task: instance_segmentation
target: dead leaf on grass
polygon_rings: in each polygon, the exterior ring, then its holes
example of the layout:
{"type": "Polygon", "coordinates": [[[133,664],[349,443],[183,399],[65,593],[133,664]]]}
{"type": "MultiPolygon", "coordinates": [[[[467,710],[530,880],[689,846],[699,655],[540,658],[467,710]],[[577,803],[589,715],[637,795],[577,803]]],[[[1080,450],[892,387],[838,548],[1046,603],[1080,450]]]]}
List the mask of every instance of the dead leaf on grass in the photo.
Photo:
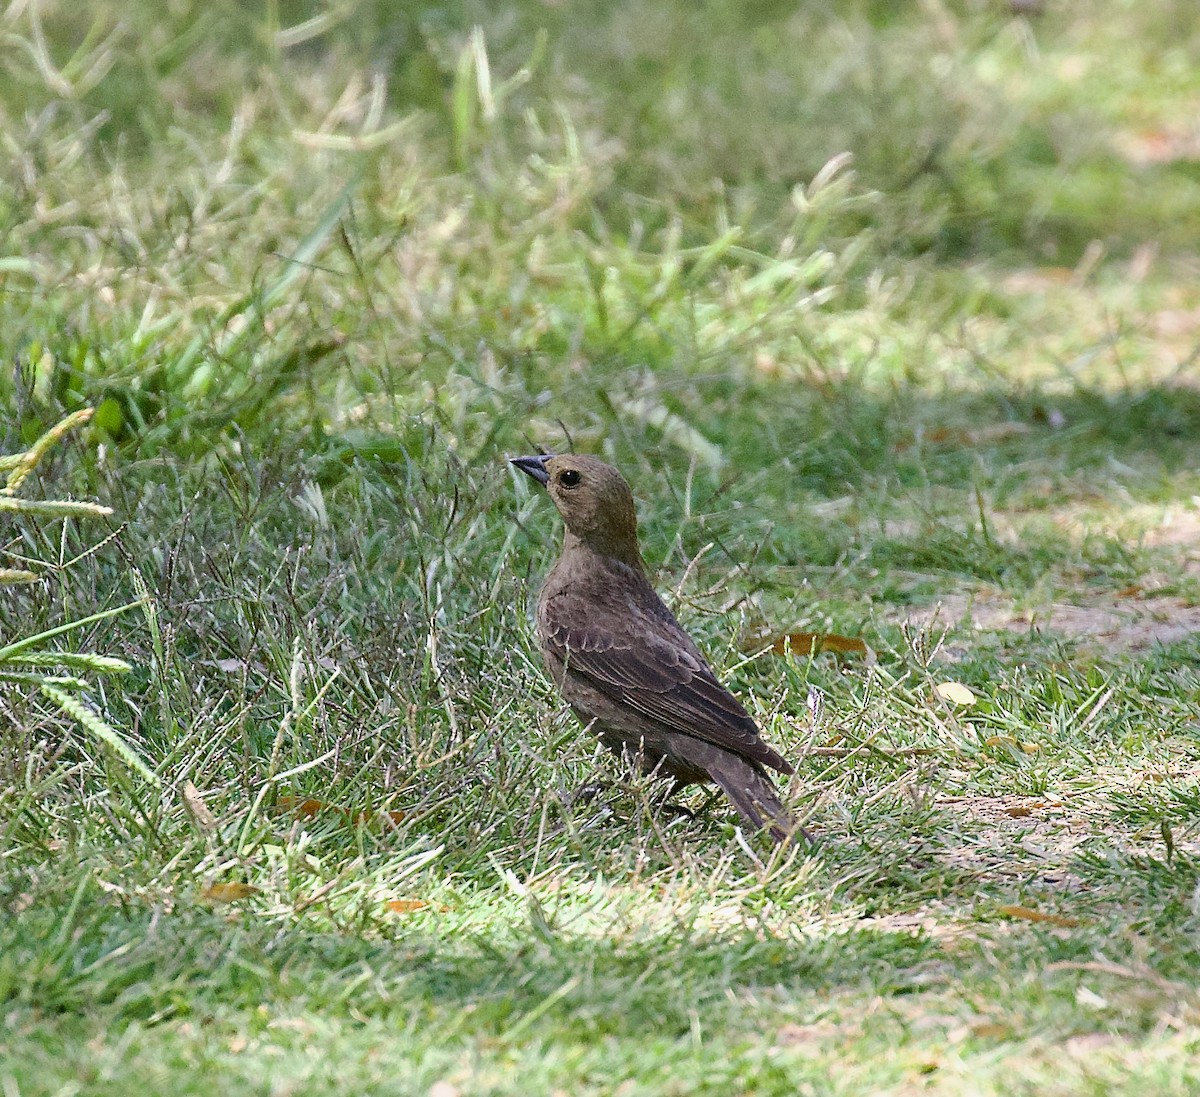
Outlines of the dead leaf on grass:
{"type": "Polygon", "coordinates": [[[935,687],[935,692],[940,698],[958,706],[967,707],[972,705],[976,702],[977,698],[974,692],[964,684],[953,681],[938,683],[935,687]]]}
{"type": "Polygon", "coordinates": [[[1013,1033],[1011,1027],[1002,1023],[991,1021],[986,1021],[973,1024],[969,1027],[970,1035],[977,1039],[1006,1039],[1013,1033]]]}
{"type": "Polygon", "coordinates": [[[216,883],[205,886],[201,891],[200,898],[208,902],[219,903],[226,903],[248,898],[260,893],[260,889],[247,883],[241,882],[230,882],[228,883],[216,883]]]}
{"type": "Polygon", "coordinates": [[[321,801],[314,799],[305,799],[289,796],[280,796],[277,802],[278,807],[285,811],[292,811],[297,817],[306,819],[314,817],[322,811],[325,806],[321,801]]]}
{"type": "Polygon", "coordinates": [[[217,820],[204,802],[200,792],[192,782],[189,780],[184,782],[180,789],[180,795],[186,810],[199,829],[207,833],[213,832],[217,827],[217,820]]]}
{"type": "Polygon", "coordinates": [[[994,735],[987,738],[984,744],[990,747],[1005,747],[1028,754],[1033,754],[1039,752],[1041,747],[1037,744],[1018,740],[1009,736],[994,735]]]}
{"type": "Polygon", "coordinates": [[[1029,433],[1033,429],[1029,424],[1021,422],[1004,422],[973,428],[939,427],[924,431],[916,438],[900,442],[895,448],[900,453],[919,442],[929,445],[942,445],[972,448],[990,445],[1029,433]]]}
{"type": "Polygon", "coordinates": [[[372,824],[386,821],[396,825],[405,819],[407,813],[397,810],[392,810],[380,812],[368,811],[355,812],[347,808],[316,799],[287,796],[280,796],[276,805],[283,810],[293,812],[298,818],[310,819],[320,814],[329,812],[337,814],[355,824],[363,823],[372,824]]]}
{"type": "Polygon", "coordinates": [[[1043,912],[1020,905],[1008,905],[998,908],[998,913],[1008,918],[1063,927],[1079,927],[1082,923],[1078,919],[1066,916],[1043,912]]]}
{"type": "Polygon", "coordinates": [[[952,1045],[959,1044],[969,1039],[982,1039],[991,1040],[1009,1038],[1012,1034],[1012,1027],[993,1021],[978,1021],[971,1023],[965,1023],[953,1026],[946,1033],[947,1042],[952,1045]]]}
{"type": "Polygon", "coordinates": [[[868,663],[873,663],[876,657],[873,651],[861,638],[844,636],[835,634],[822,634],[807,632],[794,632],[780,635],[771,642],[771,649],[775,654],[805,656],[827,653],[862,656],[868,663]]]}
{"type": "Polygon", "coordinates": [[[409,913],[421,910],[426,909],[430,906],[429,902],[425,900],[414,898],[406,898],[404,899],[395,899],[387,901],[386,908],[390,911],[396,913],[409,913]]]}
{"type": "Polygon", "coordinates": [[[781,1026],[777,1033],[776,1045],[794,1047],[816,1044],[833,1038],[839,1035],[839,1026],[827,1020],[806,1024],[787,1023],[781,1026]]]}

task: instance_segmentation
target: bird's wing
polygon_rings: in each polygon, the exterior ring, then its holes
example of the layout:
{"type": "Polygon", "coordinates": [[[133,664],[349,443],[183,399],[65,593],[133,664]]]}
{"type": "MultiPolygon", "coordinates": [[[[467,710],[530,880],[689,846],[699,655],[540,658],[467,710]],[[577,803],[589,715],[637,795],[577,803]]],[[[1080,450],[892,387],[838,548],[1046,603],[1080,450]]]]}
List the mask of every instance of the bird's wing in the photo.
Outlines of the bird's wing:
{"type": "Polygon", "coordinates": [[[667,613],[664,618],[635,609],[623,617],[606,620],[595,613],[588,599],[565,592],[549,597],[540,608],[539,621],[543,644],[574,673],[582,676],[611,699],[673,731],[692,736],[784,772],[792,772],[792,766],[760,739],[758,726],[732,694],[722,686],[681,628],[667,613]]]}

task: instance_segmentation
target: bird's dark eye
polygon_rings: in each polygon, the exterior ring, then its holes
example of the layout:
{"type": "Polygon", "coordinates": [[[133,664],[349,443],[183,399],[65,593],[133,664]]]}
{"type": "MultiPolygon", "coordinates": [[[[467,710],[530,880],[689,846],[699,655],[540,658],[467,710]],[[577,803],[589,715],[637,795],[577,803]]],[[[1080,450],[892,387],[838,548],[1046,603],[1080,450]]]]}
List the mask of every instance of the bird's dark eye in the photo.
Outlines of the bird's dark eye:
{"type": "Polygon", "coordinates": [[[581,475],[577,470],[571,469],[567,469],[562,471],[558,478],[561,485],[568,488],[574,487],[580,483],[581,479],[581,475]]]}

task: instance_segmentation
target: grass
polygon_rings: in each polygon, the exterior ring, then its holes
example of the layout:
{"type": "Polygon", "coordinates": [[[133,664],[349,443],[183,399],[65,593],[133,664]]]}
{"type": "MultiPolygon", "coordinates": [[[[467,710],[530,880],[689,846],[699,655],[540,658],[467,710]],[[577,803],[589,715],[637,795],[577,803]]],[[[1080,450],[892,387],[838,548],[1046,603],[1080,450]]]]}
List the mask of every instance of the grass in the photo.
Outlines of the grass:
{"type": "Polygon", "coordinates": [[[1198,294],[1193,50],[1178,3],[1013,18],[999,5],[780,5],[512,5],[504,12],[362,2],[355,5],[15,5],[5,13],[0,121],[12,169],[0,184],[1,455],[24,452],[65,416],[91,406],[92,420],[42,456],[0,527],[0,568],[41,577],[0,591],[0,645],[62,643],[63,665],[94,671],[70,688],[112,735],[96,735],[37,687],[45,663],[0,681],[0,1085],[9,1094],[166,1092],[418,1094],[1185,1094],[1197,1091],[1197,729],[1200,725],[1198,294]],[[788,795],[821,844],[780,854],[740,836],[722,803],[687,821],[654,810],[651,790],[582,737],[543,677],[528,627],[532,597],[556,550],[552,508],[503,459],[540,445],[596,451],[621,465],[638,495],[646,557],[673,606],[799,773],[788,795]],[[875,661],[757,655],[748,638],[795,630],[863,637],[875,661]],[[80,519],[37,512],[40,500],[110,506],[80,519]],[[596,779],[615,782],[590,800],[570,794],[596,779]]]}

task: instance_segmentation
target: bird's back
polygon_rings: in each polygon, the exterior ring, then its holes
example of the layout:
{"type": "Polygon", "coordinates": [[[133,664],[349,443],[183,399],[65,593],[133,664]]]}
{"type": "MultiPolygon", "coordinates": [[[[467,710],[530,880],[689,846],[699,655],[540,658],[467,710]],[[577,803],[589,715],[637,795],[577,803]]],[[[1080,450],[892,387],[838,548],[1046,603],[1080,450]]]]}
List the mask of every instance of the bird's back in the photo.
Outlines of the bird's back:
{"type": "Polygon", "coordinates": [[[582,717],[610,724],[624,720],[633,734],[642,731],[686,735],[787,774],[794,769],[760,738],[757,724],[718,679],[689,635],[682,628],[641,570],[578,545],[561,557],[548,576],[538,601],[537,620],[539,639],[549,669],[572,706],[582,717]]]}

